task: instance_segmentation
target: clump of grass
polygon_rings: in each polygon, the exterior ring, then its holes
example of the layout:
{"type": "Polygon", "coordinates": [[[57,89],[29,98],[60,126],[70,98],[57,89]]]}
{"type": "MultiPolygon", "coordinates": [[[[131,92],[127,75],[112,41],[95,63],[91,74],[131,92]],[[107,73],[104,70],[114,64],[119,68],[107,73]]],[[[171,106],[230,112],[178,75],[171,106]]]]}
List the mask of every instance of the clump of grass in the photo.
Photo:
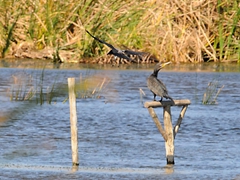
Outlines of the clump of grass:
{"type": "Polygon", "coordinates": [[[48,102],[46,103],[51,104],[53,100],[53,98],[55,98],[57,94],[57,89],[55,89],[55,80],[51,86],[47,86],[47,87],[45,90],[44,81],[45,83],[44,78],[45,77],[44,70],[45,70],[44,68],[41,72],[39,81],[36,81],[36,86],[37,90],[36,97],[36,102],[41,104],[39,105],[42,105],[44,102],[48,102]]]}
{"type": "Polygon", "coordinates": [[[10,100],[13,101],[24,101],[31,100],[34,96],[36,93],[33,86],[32,85],[32,76],[26,73],[20,73],[22,74],[18,74],[12,75],[12,86],[10,92],[11,90],[10,100]]]}
{"type": "MultiPolygon", "coordinates": [[[[34,79],[33,75],[25,72],[19,73],[12,75],[12,85],[10,89],[9,87],[8,93],[11,101],[28,101],[35,102],[41,105],[45,103],[51,104],[56,97],[68,97],[68,92],[67,84],[63,83],[64,84],[56,84],[56,80],[50,85],[46,83],[45,76],[45,69],[43,69],[39,75],[38,73],[34,79]]],[[[95,74],[90,71],[86,71],[84,74],[82,73],[79,78],[76,82],[75,89],[76,94],[78,99],[87,99],[85,98],[97,99],[104,98],[103,93],[108,91],[107,87],[111,80],[109,78],[100,76],[99,74],[95,74]]],[[[65,98],[64,102],[69,98],[65,98]]]]}
{"type": "Polygon", "coordinates": [[[32,75],[25,72],[12,75],[12,85],[10,89],[8,90],[10,99],[12,101],[34,101],[34,99],[38,105],[38,102],[41,106],[44,102],[48,102],[46,103],[51,104],[53,100],[56,96],[55,82],[49,87],[45,90],[43,85],[44,81],[44,70],[42,70],[41,74],[40,79],[35,81],[32,75]]]}
{"type": "Polygon", "coordinates": [[[224,85],[223,84],[220,88],[219,86],[219,82],[216,80],[214,80],[209,83],[207,88],[203,96],[203,98],[202,103],[205,104],[217,104],[217,98],[222,89],[223,89],[224,85]]]}
{"type": "Polygon", "coordinates": [[[104,91],[107,91],[107,87],[110,81],[110,79],[105,77],[99,77],[97,74],[93,75],[88,75],[84,77],[83,74],[81,74],[79,80],[79,81],[76,85],[76,90],[77,98],[83,99],[90,98],[98,99],[103,97],[102,95],[104,91]]]}

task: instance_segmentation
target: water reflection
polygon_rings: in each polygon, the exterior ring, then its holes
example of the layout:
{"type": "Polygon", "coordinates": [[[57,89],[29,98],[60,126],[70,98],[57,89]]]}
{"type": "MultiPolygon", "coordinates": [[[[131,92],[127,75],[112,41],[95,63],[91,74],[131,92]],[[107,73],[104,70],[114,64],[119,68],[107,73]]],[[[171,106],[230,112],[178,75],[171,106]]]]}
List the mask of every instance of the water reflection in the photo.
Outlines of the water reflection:
{"type": "MultiPolygon", "coordinates": [[[[60,63],[62,64],[54,63],[50,62],[52,61],[44,60],[39,60],[19,59],[0,59],[0,68],[21,68],[26,69],[30,68],[35,69],[41,69],[45,68],[50,69],[83,69],[87,68],[94,69],[103,69],[107,70],[111,69],[116,70],[127,70],[131,69],[134,70],[139,69],[137,70],[144,69],[142,70],[149,69],[153,69],[154,65],[155,64],[138,64],[124,65],[114,66],[110,64],[89,64],[67,63],[60,63]]],[[[188,72],[192,71],[193,72],[240,72],[240,64],[232,63],[196,63],[198,64],[192,63],[181,64],[177,63],[177,64],[172,63],[163,69],[166,70],[177,72],[188,72]]]]}
{"type": "Polygon", "coordinates": [[[170,174],[174,173],[174,165],[171,165],[169,164],[165,166],[164,169],[166,174],[170,174]]]}

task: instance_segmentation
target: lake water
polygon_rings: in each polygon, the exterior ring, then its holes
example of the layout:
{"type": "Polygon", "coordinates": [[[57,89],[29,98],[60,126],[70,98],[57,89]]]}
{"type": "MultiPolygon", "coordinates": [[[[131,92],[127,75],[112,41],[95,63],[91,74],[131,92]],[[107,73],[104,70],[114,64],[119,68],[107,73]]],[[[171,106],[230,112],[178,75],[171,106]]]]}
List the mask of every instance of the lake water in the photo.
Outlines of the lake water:
{"type": "MultiPolygon", "coordinates": [[[[152,101],[153,96],[146,86],[146,79],[151,74],[153,65],[148,65],[136,67],[104,67],[84,65],[62,65],[62,67],[56,67],[49,63],[45,67],[43,85],[43,91],[47,91],[54,83],[57,88],[64,90],[67,86],[67,77],[74,77],[78,80],[83,75],[91,76],[96,85],[105,78],[109,82],[99,94],[100,98],[77,98],[79,152],[79,159],[80,165],[78,169],[72,169],[70,137],[69,107],[66,93],[62,93],[53,99],[51,105],[46,102],[42,105],[26,101],[10,101],[11,90],[14,86],[13,76],[33,77],[33,84],[39,82],[42,72],[41,66],[34,64],[30,65],[19,62],[9,62],[5,61],[1,63],[0,76],[0,179],[240,179],[240,114],[240,71],[238,65],[182,65],[186,68],[179,65],[171,65],[159,73],[159,77],[166,85],[171,96],[175,99],[191,99],[191,104],[188,108],[179,131],[175,140],[175,165],[166,165],[164,140],[156,127],[143,103],[147,101],[152,101]],[[224,86],[217,98],[217,103],[213,105],[202,105],[202,99],[208,85],[212,81],[218,82],[218,88],[224,86]],[[140,96],[140,88],[147,94],[140,96]]],[[[173,124],[178,118],[181,108],[177,107],[171,107],[173,124]]],[[[162,108],[157,108],[156,111],[162,122],[162,108]]]]}

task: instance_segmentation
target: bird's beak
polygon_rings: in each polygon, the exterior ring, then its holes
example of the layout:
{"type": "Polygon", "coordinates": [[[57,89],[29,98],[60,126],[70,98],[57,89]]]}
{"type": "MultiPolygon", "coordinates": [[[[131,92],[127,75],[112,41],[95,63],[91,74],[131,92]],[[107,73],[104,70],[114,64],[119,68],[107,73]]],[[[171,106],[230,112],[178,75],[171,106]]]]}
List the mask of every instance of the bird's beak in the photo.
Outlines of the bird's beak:
{"type": "Polygon", "coordinates": [[[162,68],[171,63],[172,62],[165,62],[167,63],[163,63],[161,66],[162,68]]]}

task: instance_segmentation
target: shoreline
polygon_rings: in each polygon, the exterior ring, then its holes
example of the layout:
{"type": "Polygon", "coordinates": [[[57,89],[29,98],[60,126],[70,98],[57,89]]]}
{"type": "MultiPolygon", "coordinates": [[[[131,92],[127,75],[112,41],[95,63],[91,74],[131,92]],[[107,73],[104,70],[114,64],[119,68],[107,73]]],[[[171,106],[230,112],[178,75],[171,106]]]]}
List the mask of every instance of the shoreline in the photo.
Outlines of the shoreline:
{"type": "MultiPolygon", "coordinates": [[[[29,68],[34,69],[51,69],[74,70],[85,69],[108,70],[152,70],[156,63],[146,64],[139,64],[135,63],[131,64],[104,64],[79,62],[57,63],[53,63],[52,60],[44,59],[31,59],[23,58],[25,59],[13,58],[5,58],[0,60],[0,68],[20,68],[25,69],[29,68]]],[[[240,64],[236,63],[224,63],[207,62],[203,63],[172,63],[163,69],[162,71],[171,72],[192,72],[196,73],[201,72],[240,72],[240,64]]]]}

